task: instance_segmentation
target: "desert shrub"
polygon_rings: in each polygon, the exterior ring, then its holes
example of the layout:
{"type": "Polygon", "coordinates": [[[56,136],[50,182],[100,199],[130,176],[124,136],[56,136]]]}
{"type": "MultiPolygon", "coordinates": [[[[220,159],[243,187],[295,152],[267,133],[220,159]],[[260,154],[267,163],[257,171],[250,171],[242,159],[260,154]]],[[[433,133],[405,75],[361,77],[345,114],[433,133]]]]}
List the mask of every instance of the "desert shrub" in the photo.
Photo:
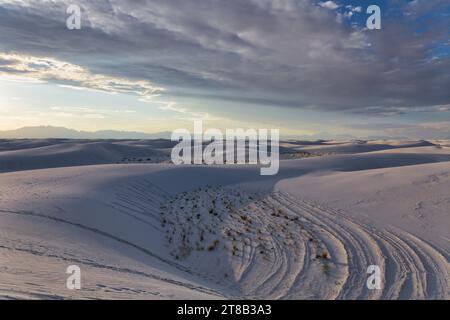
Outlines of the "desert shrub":
{"type": "Polygon", "coordinates": [[[219,243],[219,240],[215,240],[207,249],[209,251],[211,251],[215,250],[215,249],[219,243]]]}
{"type": "Polygon", "coordinates": [[[237,251],[238,251],[238,249],[236,245],[234,244],[233,243],[232,250],[232,255],[235,256],[237,251]]]}

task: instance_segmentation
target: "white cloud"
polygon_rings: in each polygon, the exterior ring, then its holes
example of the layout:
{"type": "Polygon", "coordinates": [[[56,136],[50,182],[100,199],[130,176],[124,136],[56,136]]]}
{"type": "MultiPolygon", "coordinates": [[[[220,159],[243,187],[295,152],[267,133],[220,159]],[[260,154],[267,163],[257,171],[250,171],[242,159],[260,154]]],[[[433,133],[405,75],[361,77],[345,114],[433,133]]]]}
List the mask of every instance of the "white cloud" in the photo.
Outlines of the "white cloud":
{"type": "MultiPolygon", "coordinates": [[[[428,32],[418,37],[414,27],[416,19],[442,6],[445,1],[422,1],[414,9],[414,17],[401,16],[391,22],[388,32],[368,32],[360,22],[342,23],[343,19],[364,13],[361,7],[349,6],[338,0],[331,1],[323,0],[262,0],[207,1],[201,0],[79,1],[83,8],[83,31],[75,32],[66,30],[60,15],[69,0],[52,1],[45,5],[39,0],[19,1],[10,0],[8,5],[0,6],[0,52],[11,50],[32,56],[48,56],[82,66],[85,71],[81,79],[74,81],[59,72],[56,81],[68,88],[84,88],[108,90],[103,92],[138,92],[140,100],[149,101],[161,92],[151,81],[137,87],[121,80],[126,88],[106,80],[92,79],[92,72],[126,79],[134,83],[134,79],[148,79],[180,93],[175,99],[182,99],[185,93],[192,100],[206,99],[210,102],[221,101],[296,107],[313,104],[320,110],[355,110],[374,105],[389,107],[447,104],[450,76],[444,72],[449,66],[449,60],[442,56],[430,57],[436,44],[448,43],[448,36],[441,27],[444,17],[429,20],[428,32]]],[[[46,68],[52,70],[53,65],[43,62],[33,66],[35,78],[51,81],[49,74],[42,74],[46,68]]],[[[0,70],[13,76],[27,77],[11,67],[11,61],[0,61],[0,70]]],[[[402,2],[396,10],[408,10],[402,2]]]]}
{"type": "Polygon", "coordinates": [[[348,5],[344,8],[348,11],[344,12],[344,16],[347,18],[351,18],[355,13],[361,13],[362,11],[362,7],[360,6],[356,6],[348,5]]]}
{"type": "Polygon", "coordinates": [[[446,105],[438,106],[438,110],[442,112],[446,112],[450,111],[450,104],[446,105]]]}
{"type": "Polygon", "coordinates": [[[84,118],[95,119],[103,119],[109,117],[135,113],[137,111],[128,109],[123,110],[117,109],[113,109],[94,107],[88,107],[66,106],[54,106],[50,108],[53,115],[64,117],[84,118]]]}
{"type": "Polygon", "coordinates": [[[450,121],[443,121],[439,122],[433,122],[423,123],[418,126],[427,129],[433,129],[442,131],[446,132],[450,132],[450,121]]]}
{"type": "Polygon", "coordinates": [[[169,102],[155,102],[162,105],[157,108],[164,111],[171,111],[177,113],[181,115],[181,116],[177,118],[180,119],[190,121],[199,120],[210,121],[214,121],[225,120],[224,118],[216,117],[208,113],[191,111],[184,107],[178,105],[176,102],[171,101],[169,102]]]}
{"type": "Polygon", "coordinates": [[[362,12],[362,8],[361,6],[357,6],[347,5],[345,8],[351,12],[358,12],[358,13],[362,12]]]}
{"type": "Polygon", "coordinates": [[[39,57],[27,55],[0,53],[0,60],[8,61],[7,68],[7,72],[0,70],[0,76],[2,80],[24,82],[35,82],[50,81],[58,83],[62,87],[81,90],[86,89],[100,90],[109,93],[134,93],[144,99],[148,100],[164,91],[164,88],[155,85],[149,81],[145,80],[133,80],[101,74],[96,74],[83,67],[63,61],[48,57],[39,57]],[[20,77],[9,75],[12,71],[20,75],[20,77]]]}
{"type": "Polygon", "coordinates": [[[327,9],[334,10],[340,7],[339,6],[339,5],[333,1],[325,1],[327,2],[323,2],[319,3],[320,6],[327,9]]]}

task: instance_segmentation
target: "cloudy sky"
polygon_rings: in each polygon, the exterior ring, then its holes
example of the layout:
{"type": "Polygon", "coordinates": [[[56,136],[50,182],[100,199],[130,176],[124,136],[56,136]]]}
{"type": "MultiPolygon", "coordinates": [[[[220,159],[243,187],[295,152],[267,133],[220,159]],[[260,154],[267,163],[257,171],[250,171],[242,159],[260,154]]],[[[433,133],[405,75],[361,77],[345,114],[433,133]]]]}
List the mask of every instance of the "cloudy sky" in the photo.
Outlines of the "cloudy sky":
{"type": "Polygon", "coordinates": [[[383,136],[421,138],[450,138],[450,2],[446,0],[364,0],[360,1],[272,0],[146,0],[50,1],[0,0],[0,131],[34,125],[52,125],[90,131],[108,129],[151,132],[171,130],[182,127],[191,128],[193,119],[203,119],[207,127],[226,128],[280,128],[283,135],[351,135],[356,137],[383,136]],[[81,7],[81,30],[69,30],[66,26],[67,8],[71,3],[81,7]],[[366,11],[369,5],[378,5],[381,9],[381,30],[367,30],[366,21],[370,15],[366,11]]]}

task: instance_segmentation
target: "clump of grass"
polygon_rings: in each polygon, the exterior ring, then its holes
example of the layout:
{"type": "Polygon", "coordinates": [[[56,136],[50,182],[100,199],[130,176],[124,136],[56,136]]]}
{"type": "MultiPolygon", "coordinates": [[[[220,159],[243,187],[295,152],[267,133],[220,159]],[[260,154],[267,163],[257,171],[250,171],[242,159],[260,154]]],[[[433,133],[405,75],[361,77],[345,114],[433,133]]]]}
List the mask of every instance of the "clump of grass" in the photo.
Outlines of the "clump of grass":
{"type": "Polygon", "coordinates": [[[210,246],[208,246],[207,250],[210,251],[216,250],[215,249],[219,243],[219,240],[215,240],[210,246]]]}
{"type": "Polygon", "coordinates": [[[238,249],[236,245],[234,244],[233,243],[232,250],[232,255],[235,256],[237,251],[238,251],[238,249]]]}

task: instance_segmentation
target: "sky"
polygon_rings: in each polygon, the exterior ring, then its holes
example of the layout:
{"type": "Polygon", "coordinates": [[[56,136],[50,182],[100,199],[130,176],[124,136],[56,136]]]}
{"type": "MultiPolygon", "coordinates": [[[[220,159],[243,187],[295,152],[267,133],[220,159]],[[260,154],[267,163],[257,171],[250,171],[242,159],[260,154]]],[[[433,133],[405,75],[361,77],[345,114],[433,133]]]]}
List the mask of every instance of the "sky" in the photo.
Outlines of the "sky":
{"type": "Polygon", "coordinates": [[[48,1],[0,0],[0,130],[10,130],[25,126],[51,125],[89,131],[108,130],[139,131],[151,133],[193,127],[193,120],[204,120],[204,128],[279,128],[284,136],[304,135],[314,137],[406,137],[416,139],[450,139],[450,2],[446,0],[376,0],[346,1],[288,0],[148,0],[48,1]],[[81,7],[81,30],[69,30],[66,25],[67,9],[72,3],[81,7]],[[367,9],[372,4],[381,8],[381,30],[371,30],[366,27],[367,9]]]}

